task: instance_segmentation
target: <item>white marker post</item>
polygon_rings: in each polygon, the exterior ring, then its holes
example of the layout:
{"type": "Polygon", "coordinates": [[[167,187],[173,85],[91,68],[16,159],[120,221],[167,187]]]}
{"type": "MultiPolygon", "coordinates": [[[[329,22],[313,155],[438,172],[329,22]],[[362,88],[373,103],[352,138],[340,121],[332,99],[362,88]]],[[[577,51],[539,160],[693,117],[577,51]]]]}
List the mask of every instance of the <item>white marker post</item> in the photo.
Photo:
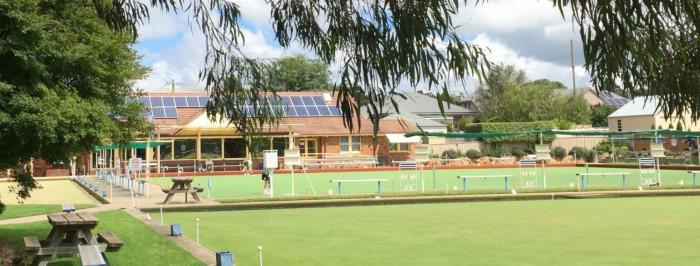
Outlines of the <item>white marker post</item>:
{"type": "Polygon", "coordinates": [[[259,245],[258,247],[259,259],[260,266],[263,266],[263,259],[262,250],[262,246],[259,245]]]}
{"type": "Polygon", "coordinates": [[[164,225],[163,207],[163,205],[160,205],[160,221],[161,225],[164,225]]]}

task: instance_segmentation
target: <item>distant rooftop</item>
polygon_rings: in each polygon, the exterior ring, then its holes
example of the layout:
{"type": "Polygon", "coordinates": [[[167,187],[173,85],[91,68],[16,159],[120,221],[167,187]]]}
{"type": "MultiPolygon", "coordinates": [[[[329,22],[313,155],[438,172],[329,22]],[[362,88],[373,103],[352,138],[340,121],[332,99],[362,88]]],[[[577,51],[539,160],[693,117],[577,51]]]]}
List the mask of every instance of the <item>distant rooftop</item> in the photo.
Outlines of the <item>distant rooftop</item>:
{"type": "MultiPolygon", "coordinates": [[[[440,111],[437,99],[431,96],[415,92],[408,92],[403,94],[408,98],[404,99],[398,97],[394,97],[399,107],[399,110],[401,114],[409,113],[417,115],[421,115],[440,114],[440,111]]],[[[448,104],[447,102],[443,102],[444,110],[445,115],[468,115],[475,114],[476,111],[465,108],[456,104],[448,104]]],[[[397,113],[392,104],[387,102],[387,113],[392,114],[397,113]]]]}
{"type": "Polygon", "coordinates": [[[637,97],[630,101],[626,104],[608,116],[609,117],[617,117],[640,116],[653,115],[657,113],[658,98],[654,96],[652,97],[637,97]]]}

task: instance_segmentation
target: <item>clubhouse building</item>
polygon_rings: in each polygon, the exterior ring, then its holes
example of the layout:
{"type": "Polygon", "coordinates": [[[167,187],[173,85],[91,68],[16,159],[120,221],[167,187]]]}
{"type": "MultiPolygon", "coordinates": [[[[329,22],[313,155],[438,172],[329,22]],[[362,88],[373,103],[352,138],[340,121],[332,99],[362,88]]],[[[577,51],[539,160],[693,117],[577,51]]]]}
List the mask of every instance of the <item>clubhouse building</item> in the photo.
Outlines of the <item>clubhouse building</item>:
{"type": "MultiPolygon", "coordinates": [[[[335,99],[329,92],[280,92],[283,114],[279,125],[264,129],[263,137],[254,140],[255,145],[246,145],[246,141],[228,121],[211,121],[207,115],[205,105],[209,98],[206,93],[149,93],[137,99],[151,111],[145,115],[154,125],[154,130],[148,141],[148,148],[139,146],[113,151],[106,155],[93,154],[91,168],[98,168],[102,164],[115,164],[117,158],[122,164],[129,158],[137,157],[151,165],[151,172],[172,172],[180,170],[185,172],[202,171],[206,168],[206,163],[213,164],[213,171],[236,171],[241,169],[242,162],[247,159],[251,159],[256,167],[262,158],[259,151],[273,149],[278,151],[281,163],[285,149],[298,149],[302,161],[321,167],[326,163],[330,166],[361,167],[411,159],[411,148],[422,140],[418,137],[408,138],[404,137],[405,132],[416,131],[416,127],[407,121],[394,119],[380,119],[377,146],[373,145],[372,123],[367,117],[360,118],[361,126],[356,126],[352,133],[345,126],[340,111],[335,105],[335,99]],[[97,157],[103,157],[108,161],[99,161],[97,157]],[[351,162],[368,162],[354,164],[351,162]]],[[[244,106],[250,110],[251,106],[244,106]]]]}

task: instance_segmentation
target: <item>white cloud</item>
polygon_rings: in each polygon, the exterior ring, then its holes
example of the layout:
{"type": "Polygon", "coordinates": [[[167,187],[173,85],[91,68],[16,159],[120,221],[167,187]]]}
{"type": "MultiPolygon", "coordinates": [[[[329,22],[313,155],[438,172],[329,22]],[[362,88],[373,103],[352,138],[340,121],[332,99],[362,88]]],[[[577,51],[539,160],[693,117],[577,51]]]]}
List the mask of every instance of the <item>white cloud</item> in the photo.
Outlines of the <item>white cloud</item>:
{"type": "Polygon", "coordinates": [[[146,40],[163,38],[167,38],[175,36],[180,32],[182,28],[186,27],[186,22],[173,13],[168,13],[158,10],[150,10],[150,19],[138,28],[139,36],[139,40],[146,40]]]}
{"type": "MultiPolygon", "coordinates": [[[[544,78],[561,82],[568,86],[572,85],[571,74],[571,67],[566,65],[561,65],[531,57],[523,56],[516,50],[498,41],[491,38],[485,34],[480,34],[472,41],[477,45],[490,48],[486,53],[488,58],[492,61],[498,63],[510,64],[514,65],[518,68],[524,70],[529,79],[534,80],[544,78]]],[[[576,79],[577,87],[585,86],[590,84],[589,77],[581,65],[575,66],[576,72],[576,79]]]]}
{"type": "Polygon", "coordinates": [[[233,0],[232,2],[236,3],[239,7],[241,11],[241,15],[243,19],[247,19],[253,23],[259,28],[271,28],[270,19],[270,12],[271,8],[267,1],[257,0],[233,0]]]}
{"type": "Polygon", "coordinates": [[[554,7],[550,1],[518,0],[494,0],[474,5],[467,4],[460,7],[460,12],[453,18],[455,25],[459,25],[464,33],[481,33],[485,32],[496,33],[513,33],[522,30],[526,30],[536,28],[543,28],[547,26],[563,22],[560,12],[554,7]]]}

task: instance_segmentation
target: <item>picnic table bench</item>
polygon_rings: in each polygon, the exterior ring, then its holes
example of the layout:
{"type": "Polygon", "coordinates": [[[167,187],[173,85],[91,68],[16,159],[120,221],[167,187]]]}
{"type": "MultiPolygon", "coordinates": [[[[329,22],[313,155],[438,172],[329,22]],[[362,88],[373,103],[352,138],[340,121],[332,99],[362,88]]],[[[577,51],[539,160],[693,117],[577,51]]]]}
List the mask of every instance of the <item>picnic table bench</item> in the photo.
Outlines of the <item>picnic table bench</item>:
{"type": "Polygon", "coordinates": [[[457,178],[462,179],[463,187],[463,191],[466,192],[468,187],[467,186],[467,179],[474,179],[481,178],[485,179],[492,178],[504,178],[504,190],[508,192],[509,186],[509,178],[513,176],[511,175],[473,175],[469,176],[457,176],[457,178]]]}
{"type": "Polygon", "coordinates": [[[41,241],[35,236],[26,236],[23,238],[26,252],[34,257],[31,265],[47,265],[53,255],[79,255],[83,265],[108,265],[104,252],[112,252],[117,251],[125,244],[110,232],[100,233],[100,237],[95,237],[91,231],[98,225],[99,220],[89,213],[63,213],[59,214],[47,214],[48,222],[53,226],[45,241],[41,241]]]}
{"type": "Polygon", "coordinates": [[[626,188],[627,184],[627,176],[631,174],[628,172],[619,172],[615,173],[611,172],[609,173],[577,173],[576,175],[580,177],[579,188],[579,190],[588,186],[590,182],[589,181],[589,177],[592,176],[601,176],[599,177],[612,176],[621,175],[622,177],[622,182],[623,188],[626,188]]]}
{"type": "Polygon", "coordinates": [[[383,182],[390,181],[387,179],[347,179],[343,180],[340,179],[336,180],[330,180],[330,183],[337,183],[338,185],[338,191],[337,195],[341,195],[342,193],[342,184],[345,183],[356,183],[373,182],[377,182],[377,194],[381,193],[381,183],[383,182]]]}
{"type": "Polygon", "coordinates": [[[181,193],[185,194],[185,204],[188,200],[188,194],[191,194],[194,199],[199,203],[200,199],[197,193],[202,191],[203,189],[193,187],[192,184],[193,179],[188,177],[176,177],[172,179],[173,184],[170,189],[162,188],[162,191],[167,194],[163,204],[167,204],[171,200],[175,194],[181,193]]]}
{"type": "Polygon", "coordinates": [[[64,203],[62,206],[62,212],[67,213],[71,213],[76,211],[74,204],[70,203],[64,203]]]}

